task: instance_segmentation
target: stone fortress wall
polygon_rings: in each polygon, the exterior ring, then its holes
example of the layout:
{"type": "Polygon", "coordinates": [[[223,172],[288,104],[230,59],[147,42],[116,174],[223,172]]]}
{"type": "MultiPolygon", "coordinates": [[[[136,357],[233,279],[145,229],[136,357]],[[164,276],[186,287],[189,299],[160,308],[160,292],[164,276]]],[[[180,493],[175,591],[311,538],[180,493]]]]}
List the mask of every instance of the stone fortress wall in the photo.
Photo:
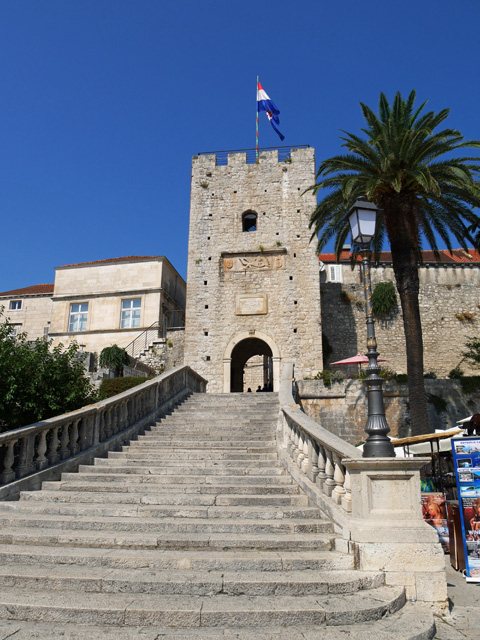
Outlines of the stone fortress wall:
{"type": "Polygon", "coordinates": [[[208,392],[221,392],[227,389],[232,349],[244,339],[257,338],[267,343],[272,350],[274,377],[278,377],[282,360],[297,363],[297,372],[304,377],[310,375],[322,367],[321,326],[318,263],[308,227],[309,217],[316,204],[315,195],[302,193],[315,181],[314,149],[308,148],[291,150],[291,161],[279,163],[277,150],[261,152],[259,164],[247,164],[245,153],[229,154],[227,166],[217,166],[215,154],[195,156],[192,163],[190,227],[189,235],[185,345],[185,361],[209,381],[208,392]],[[242,231],[242,217],[248,210],[257,213],[256,231],[242,231]]]}
{"type": "MultiPolygon", "coordinates": [[[[438,378],[445,378],[452,369],[458,365],[468,375],[478,375],[479,371],[462,360],[462,353],[465,349],[465,342],[475,336],[480,337],[480,263],[478,266],[462,265],[440,265],[420,267],[420,294],[419,299],[423,333],[425,372],[434,371],[438,378]]],[[[352,271],[349,264],[343,264],[342,268],[343,282],[321,282],[322,328],[333,350],[328,360],[332,362],[366,351],[366,333],[363,283],[360,278],[360,265],[352,271]]],[[[397,307],[383,319],[376,321],[375,329],[380,356],[390,360],[383,365],[399,373],[406,373],[406,350],[400,302],[397,293],[397,307]]],[[[394,281],[393,269],[388,266],[371,266],[372,288],[379,282],[394,281]]]]}

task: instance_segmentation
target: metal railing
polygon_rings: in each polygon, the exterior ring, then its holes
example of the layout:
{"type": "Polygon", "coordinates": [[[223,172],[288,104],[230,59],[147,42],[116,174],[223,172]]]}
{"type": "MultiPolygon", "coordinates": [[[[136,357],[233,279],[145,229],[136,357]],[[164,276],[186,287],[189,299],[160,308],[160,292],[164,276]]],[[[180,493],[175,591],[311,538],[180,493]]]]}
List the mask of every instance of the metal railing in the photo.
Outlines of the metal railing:
{"type": "MultiPolygon", "coordinates": [[[[196,155],[216,155],[216,162],[217,166],[223,166],[228,165],[228,155],[235,153],[246,153],[246,160],[247,164],[256,164],[256,148],[248,148],[246,149],[228,150],[218,151],[200,152],[196,155]]],[[[269,147],[259,149],[260,157],[263,151],[278,151],[278,162],[287,162],[291,161],[291,151],[294,149],[310,148],[310,145],[297,145],[293,146],[269,147]]]]}
{"type": "Polygon", "coordinates": [[[166,313],[162,322],[157,321],[153,323],[141,333],[131,342],[125,348],[126,352],[133,358],[137,358],[142,351],[146,351],[154,340],[165,338],[169,328],[183,328],[185,324],[185,316],[184,311],[175,310],[166,313]]]}

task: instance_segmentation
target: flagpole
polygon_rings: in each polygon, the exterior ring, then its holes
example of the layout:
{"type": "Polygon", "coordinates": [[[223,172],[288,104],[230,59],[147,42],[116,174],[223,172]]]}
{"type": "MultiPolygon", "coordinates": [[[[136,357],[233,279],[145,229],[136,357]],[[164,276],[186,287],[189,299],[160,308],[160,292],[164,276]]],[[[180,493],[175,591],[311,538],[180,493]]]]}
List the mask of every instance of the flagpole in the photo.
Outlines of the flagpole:
{"type": "Polygon", "coordinates": [[[257,76],[256,93],[256,162],[258,165],[259,161],[259,120],[258,99],[258,90],[259,76],[257,76]]]}

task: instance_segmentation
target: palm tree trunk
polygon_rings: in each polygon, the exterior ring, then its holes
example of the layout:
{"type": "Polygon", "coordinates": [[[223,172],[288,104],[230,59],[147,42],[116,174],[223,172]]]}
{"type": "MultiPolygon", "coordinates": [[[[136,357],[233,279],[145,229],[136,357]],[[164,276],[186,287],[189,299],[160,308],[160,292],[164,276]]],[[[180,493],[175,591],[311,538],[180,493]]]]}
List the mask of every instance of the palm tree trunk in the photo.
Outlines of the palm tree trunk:
{"type": "Polygon", "coordinates": [[[397,289],[399,293],[402,309],[406,346],[409,404],[410,422],[409,435],[417,435],[429,432],[426,396],[424,382],[423,343],[419,303],[419,294],[418,257],[416,248],[412,246],[404,234],[401,233],[391,240],[392,260],[397,289]]]}

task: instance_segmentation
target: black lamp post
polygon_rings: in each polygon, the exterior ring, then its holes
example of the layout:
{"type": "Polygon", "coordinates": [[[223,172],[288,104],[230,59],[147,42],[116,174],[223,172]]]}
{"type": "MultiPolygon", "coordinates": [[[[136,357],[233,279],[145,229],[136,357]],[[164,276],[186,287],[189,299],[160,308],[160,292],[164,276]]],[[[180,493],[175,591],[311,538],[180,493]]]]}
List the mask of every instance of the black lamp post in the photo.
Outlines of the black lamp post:
{"type": "Polygon", "coordinates": [[[359,246],[362,262],[366,308],[367,342],[367,355],[369,362],[367,369],[368,376],[365,380],[368,402],[368,415],[365,430],[368,436],[363,448],[363,457],[395,457],[394,447],[387,435],[389,429],[386,418],[383,396],[383,379],[379,376],[380,368],[377,361],[378,356],[372,305],[372,296],[370,270],[371,242],[375,234],[376,218],[378,209],[374,203],[369,202],[364,198],[358,198],[348,215],[352,234],[352,243],[359,246]]]}

